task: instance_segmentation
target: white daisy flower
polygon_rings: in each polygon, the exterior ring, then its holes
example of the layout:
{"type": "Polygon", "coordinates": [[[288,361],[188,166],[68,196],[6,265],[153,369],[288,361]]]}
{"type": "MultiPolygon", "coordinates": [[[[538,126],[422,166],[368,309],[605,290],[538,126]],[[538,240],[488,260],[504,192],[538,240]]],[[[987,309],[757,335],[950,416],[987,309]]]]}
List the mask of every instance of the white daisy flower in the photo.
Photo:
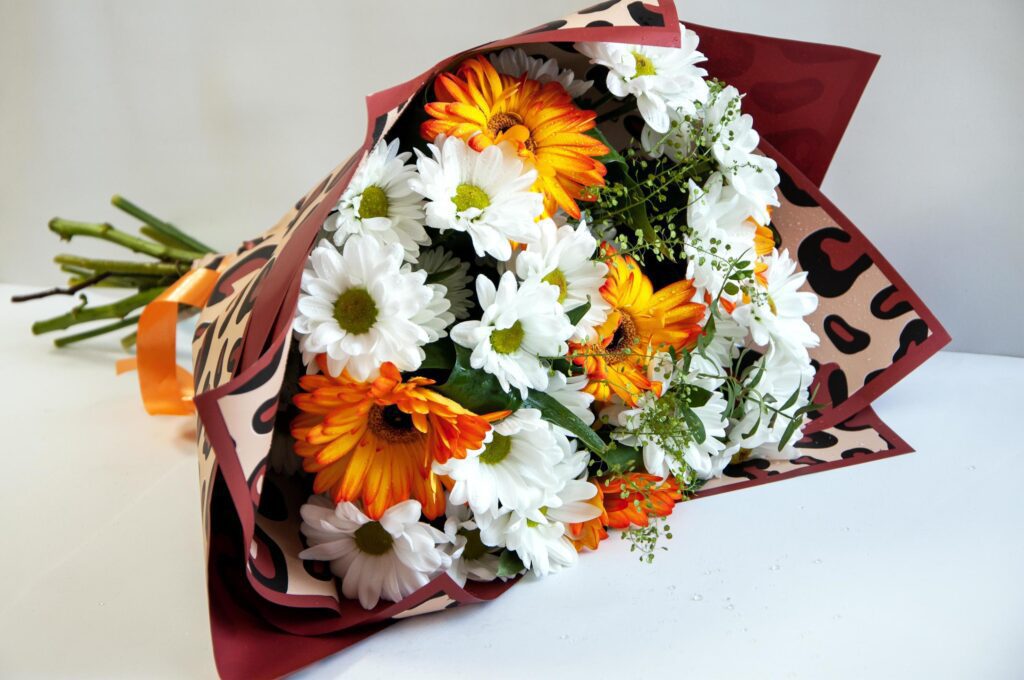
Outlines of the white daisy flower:
{"type": "Polygon", "coordinates": [[[530,189],[537,179],[536,170],[527,169],[508,144],[490,146],[477,153],[459,138],[439,136],[434,144],[428,145],[431,157],[417,150],[419,177],[410,181],[410,186],[429,200],[426,209],[426,225],[444,232],[449,229],[469,233],[478,256],[488,255],[500,261],[507,261],[512,253],[510,241],[532,243],[539,237],[535,220],[543,211],[543,195],[530,189]]]}
{"type": "Polygon", "coordinates": [[[693,118],[688,122],[686,113],[679,109],[672,108],[668,110],[669,122],[669,130],[659,132],[646,123],[641,133],[641,145],[651,158],[666,156],[676,162],[685,161],[696,149],[696,132],[693,128],[693,118]]]}
{"type": "Polygon", "coordinates": [[[499,73],[517,78],[524,75],[529,79],[544,83],[551,82],[556,82],[562,85],[571,97],[575,99],[588,92],[594,84],[590,80],[578,80],[574,72],[570,69],[562,69],[555,59],[549,58],[532,57],[519,47],[509,47],[500,52],[488,55],[488,59],[499,73]]]}
{"type": "Polygon", "coordinates": [[[587,502],[597,494],[597,487],[581,478],[585,473],[589,456],[585,451],[578,452],[568,451],[561,462],[554,469],[557,479],[557,491],[539,513],[528,517],[510,509],[501,508],[497,513],[488,511],[476,514],[481,537],[485,544],[502,546],[516,552],[526,568],[541,576],[575,564],[578,558],[576,550],[569,537],[569,523],[586,521],[600,515],[600,508],[587,502]]]}
{"type": "Polygon", "coordinates": [[[574,228],[568,224],[558,227],[552,219],[538,221],[539,239],[515,255],[515,270],[521,281],[537,280],[555,287],[558,291],[558,302],[567,313],[590,302],[590,306],[574,329],[572,339],[580,342],[593,341],[596,337],[596,328],[606,320],[611,308],[600,292],[608,272],[607,264],[592,258],[598,247],[598,243],[583,220],[574,228]]]}
{"type": "Polygon", "coordinates": [[[724,379],[708,377],[721,375],[721,369],[708,359],[697,354],[692,354],[688,372],[681,371],[683,362],[673,365],[669,355],[661,355],[651,361],[651,378],[662,381],[664,394],[672,391],[671,397],[659,397],[652,393],[642,394],[635,408],[609,412],[611,421],[620,427],[611,434],[615,440],[642,450],[644,465],[648,472],[663,478],[672,475],[686,475],[686,465],[702,480],[719,475],[728,464],[731,456],[724,442],[727,424],[724,415],[726,404],[724,397],[718,390],[724,379]],[[686,424],[675,402],[679,396],[678,392],[687,385],[694,385],[710,392],[710,396],[705,403],[689,407],[699,420],[704,430],[704,440],[698,442],[686,424]],[[652,429],[662,423],[671,427],[664,432],[652,429]]]}
{"type": "Polygon", "coordinates": [[[397,139],[388,144],[381,139],[364,159],[340,198],[335,210],[324,223],[324,229],[334,233],[333,240],[339,248],[352,235],[363,235],[371,237],[386,245],[397,243],[403,247],[406,261],[415,262],[420,247],[430,242],[423,225],[424,214],[421,197],[410,189],[410,183],[416,176],[416,166],[407,162],[413,157],[410,152],[398,153],[399,143],[397,139]]]}
{"type": "Polygon", "coordinates": [[[472,303],[471,277],[468,273],[469,269],[469,264],[457,258],[445,249],[440,247],[420,252],[418,266],[434,277],[436,283],[444,286],[446,290],[446,297],[450,304],[449,310],[456,320],[468,319],[472,303]]]}
{"type": "Polygon", "coordinates": [[[342,580],[342,591],[345,597],[358,600],[363,609],[373,609],[381,599],[397,602],[427,584],[435,575],[449,567],[451,558],[439,547],[447,543],[446,535],[428,524],[419,522],[422,506],[415,500],[404,501],[386,510],[378,522],[371,520],[355,504],[344,502],[332,507],[330,501],[321,496],[314,496],[299,509],[303,521],[301,529],[310,546],[298,554],[301,559],[328,561],[333,574],[342,580]]]}
{"type": "Polygon", "coordinates": [[[529,388],[545,390],[549,382],[549,370],[541,357],[563,356],[568,350],[566,340],[573,334],[573,328],[558,302],[558,290],[553,286],[537,281],[527,281],[519,285],[511,271],[501,276],[497,289],[484,274],[477,277],[477,300],[482,310],[482,319],[461,322],[451,329],[451,337],[457,343],[472,350],[470,365],[495,376],[503,389],[518,388],[525,399],[529,388]]]}
{"type": "Polygon", "coordinates": [[[767,224],[770,219],[768,207],[780,205],[776,189],[780,180],[775,161],[755,152],[760,141],[759,135],[754,128],[752,116],[741,112],[741,95],[735,87],[727,86],[719,92],[712,94],[703,109],[702,142],[711,148],[714,157],[727,182],[748,202],[751,216],[760,224],[767,224]]]}
{"type": "Polygon", "coordinates": [[[553,501],[553,494],[558,491],[560,483],[554,467],[561,462],[571,449],[567,437],[541,418],[540,411],[533,409],[521,409],[493,425],[485,444],[481,449],[468,453],[464,459],[451,458],[444,464],[434,463],[435,473],[450,477],[454,482],[449,498],[453,504],[468,503],[475,515],[485,512],[498,513],[499,505],[536,521],[544,519],[539,508],[553,501]]]}
{"type": "Polygon", "coordinates": [[[498,514],[480,513],[476,517],[481,533],[481,538],[485,543],[503,546],[516,553],[526,568],[532,571],[538,576],[543,576],[575,565],[578,560],[578,554],[573,544],[566,536],[566,526],[561,522],[544,518],[539,521],[531,520],[512,511],[504,511],[498,514]]]}
{"type": "Polygon", "coordinates": [[[749,213],[747,204],[732,187],[725,184],[720,174],[714,173],[702,189],[689,179],[689,204],[687,210],[687,225],[690,232],[684,246],[687,262],[686,277],[691,279],[698,290],[697,298],[703,299],[705,291],[714,297],[720,294],[722,298],[734,302],[741,299],[742,295],[738,288],[733,294],[724,290],[729,275],[735,271],[733,264],[742,261],[753,262],[757,257],[754,240],[757,226],[748,219],[749,213]]]}
{"type": "Polygon", "coordinates": [[[498,572],[499,556],[492,551],[492,547],[484,544],[480,536],[480,531],[467,505],[455,505],[448,501],[444,531],[450,543],[448,547],[451,563],[447,573],[460,587],[464,587],[467,580],[487,582],[495,580],[498,572]]]}
{"type": "Polygon", "coordinates": [[[557,401],[587,425],[591,425],[595,421],[595,416],[591,408],[595,397],[584,390],[590,381],[585,373],[568,377],[559,372],[553,372],[550,377],[549,383],[545,392],[557,401]]]}
{"type": "Polygon", "coordinates": [[[706,60],[704,55],[697,50],[699,39],[694,31],[683,29],[681,48],[672,48],[612,43],[577,43],[575,47],[580,52],[590,58],[591,62],[608,68],[607,85],[609,92],[620,99],[628,95],[636,97],[638,110],[648,125],[656,131],[666,133],[670,126],[670,110],[677,109],[685,113],[695,113],[697,102],[704,101],[709,91],[704,78],[708,72],[695,65],[706,60]]]}
{"type": "Polygon", "coordinates": [[[347,240],[341,252],[325,239],[310,254],[302,278],[294,328],[301,336],[300,346],[305,358],[326,353],[328,370],[334,377],[346,370],[355,380],[364,381],[377,377],[382,362],[392,362],[402,371],[416,370],[425,357],[422,346],[443,337],[445,328],[453,322],[443,285],[425,283],[427,272],[412,270],[409,264],[403,265],[403,250],[399,244],[385,245],[372,238],[355,236],[347,240]]]}
{"type": "MultiPolygon", "coordinates": [[[[784,409],[772,426],[772,412],[762,413],[756,398],[752,395],[745,405],[743,417],[730,423],[729,434],[729,453],[734,453],[742,449],[751,450],[751,455],[771,459],[786,459],[798,455],[792,445],[802,437],[802,427],[797,429],[782,452],[778,450],[778,445],[790,422],[790,416],[809,402],[808,388],[814,378],[814,370],[808,360],[801,360],[788,353],[778,351],[773,348],[757,362],[765,368],[756,384],[747,385],[763,399],[771,399],[770,405],[777,408],[787,403],[794,392],[800,391],[797,400],[784,409]]],[[[756,368],[748,373],[748,380],[752,380],[758,372],[756,368]]]]}
{"type": "Polygon", "coordinates": [[[800,290],[807,278],[807,272],[796,272],[796,263],[790,258],[787,250],[780,252],[775,250],[767,259],[768,268],[765,273],[767,288],[758,286],[749,289],[750,301],[736,307],[732,315],[736,322],[749,329],[754,343],[761,346],[771,346],[801,361],[806,361],[807,348],[818,346],[820,340],[803,318],[817,309],[818,299],[814,293],[800,290]]]}

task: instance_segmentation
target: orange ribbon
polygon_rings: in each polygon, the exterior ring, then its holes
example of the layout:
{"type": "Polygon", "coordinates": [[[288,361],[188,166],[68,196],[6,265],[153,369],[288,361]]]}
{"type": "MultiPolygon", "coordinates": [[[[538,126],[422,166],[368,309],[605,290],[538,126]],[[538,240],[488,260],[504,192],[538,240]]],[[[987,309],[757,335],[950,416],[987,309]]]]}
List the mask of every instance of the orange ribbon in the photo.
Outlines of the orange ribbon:
{"type": "Polygon", "coordinates": [[[202,307],[209,298],[220,275],[219,271],[201,267],[192,270],[179,279],[145,307],[139,319],[136,347],[136,357],[119,360],[116,366],[118,374],[137,369],[142,400],[146,411],[152,415],[188,415],[195,412],[193,375],[176,363],[176,334],[179,305],[202,307]]]}

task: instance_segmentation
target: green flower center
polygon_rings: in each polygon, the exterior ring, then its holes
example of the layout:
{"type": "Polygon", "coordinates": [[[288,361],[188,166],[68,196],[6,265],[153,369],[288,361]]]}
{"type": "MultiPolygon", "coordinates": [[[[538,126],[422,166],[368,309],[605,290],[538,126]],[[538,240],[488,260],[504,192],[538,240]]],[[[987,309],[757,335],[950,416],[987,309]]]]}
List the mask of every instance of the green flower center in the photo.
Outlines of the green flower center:
{"type": "Polygon", "coordinates": [[[557,287],[560,291],[558,301],[561,305],[565,300],[567,295],[567,281],[565,275],[561,270],[556,268],[543,277],[542,281],[557,287]]]}
{"type": "Polygon", "coordinates": [[[481,463],[489,465],[496,465],[503,461],[510,453],[512,438],[498,433],[494,433],[492,440],[485,448],[479,459],[481,463]]]}
{"type": "Polygon", "coordinates": [[[356,335],[365,333],[372,328],[378,317],[378,309],[372,296],[363,288],[355,287],[347,290],[340,295],[334,306],[334,316],[341,328],[346,331],[356,335]]]}
{"type": "Polygon", "coordinates": [[[384,190],[377,186],[368,186],[362,193],[358,214],[360,219],[367,219],[388,216],[389,203],[388,198],[384,190]]]}
{"type": "Polygon", "coordinates": [[[635,59],[636,69],[634,77],[647,76],[656,75],[656,70],[652,61],[647,56],[635,51],[631,53],[635,59]]]}
{"type": "Polygon", "coordinates": [[[477,186],[463,183],[456,188],[456,194],[451,200],[455,204],[457,212],[463,212],[471,208],[476,208],[482,211],[490,205],[490,199],[488,195],[484,190],[477,186]]]}
{"type": "Polygon", "coordinates": [[[468,561],[474,561],[479,559],[489,552],[486,545],[481,541],[479,529],[459,529],[457,533],[466,538],[467,542],[463,550],[462,557],[468,561]]]}
{"type": "Polygon", "coordinates": [[[354,536],[354,540],[359,550],[367,554],[374,555],[382,555],[390,551],[393,544],[393,538],[383,527],[379,522],[373,521],[365,524],[355,531],[354,536]]]}
{"type": "Polygon", "coordinates": [[[490,341],[493,348],[498,354],[510,354],[518,350],[522,343],[524,338],[524,332],[521,321],[517,320],[512,326],[506,329],[497,329],[491,332],[490,341]]]}

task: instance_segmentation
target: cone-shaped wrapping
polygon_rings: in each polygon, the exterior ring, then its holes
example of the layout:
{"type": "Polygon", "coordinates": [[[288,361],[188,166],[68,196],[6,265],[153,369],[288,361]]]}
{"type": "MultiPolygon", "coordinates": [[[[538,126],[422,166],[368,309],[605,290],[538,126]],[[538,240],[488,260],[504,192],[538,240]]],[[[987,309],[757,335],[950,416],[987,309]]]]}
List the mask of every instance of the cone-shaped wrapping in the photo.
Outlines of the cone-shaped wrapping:
{"type": "MultiPolygon", "coordinates": [[[[297,202],[276,226],[243,245],[202,312],[193,345],[196,385],[204,529],[207,540],[211,619],[217,668],[224,677],[277,677],[350,645],[402,617],[493,599],[515,582],[458,585],[444,575],[399,603],[382,603],[370,612],[341,597],[325,564],[300,561],[299,507],[306,499],[305,489],[287,474],[292,455],[287,429],[291,396],[301,367],[291,350],[291,326],[303,264],[329,211],[333,207],[365,150],[403,124],[403,116],[435,74],[467,55],[452,56],[411,81],[368,97],[368,131],[363,147],[297,202]]],[[[871,401],[949,341],[944,329],[880,254],[817,189],[878,57],[857,51],[689,26],[699,34],[709,72],[748,94],[743,107],[753,115],[763,140],[761,151],[779,163],[781,206],[771,216],[782,242],[809,275],[807,282],[820,298],[819,310],[807,319],[823,343],[811,352],[818,370],[818,401],[832,404],[809,424],[799,445],[807,454],[792,461],[748,461],[730,466],[723,477],[707,483],[703,495],[898,454],[911,450],[869,409],[871,401]]],[[[609,1],[473,52],[519,43],[532,53],[555,55],[566,65],[587,64],[568,47],[575,41],[603,41],[678,46],[681,32],[672,0],[650,3],[609,1]]],[[[637,122],[627,119],[614,121],[626,129],[637,122]]]]}

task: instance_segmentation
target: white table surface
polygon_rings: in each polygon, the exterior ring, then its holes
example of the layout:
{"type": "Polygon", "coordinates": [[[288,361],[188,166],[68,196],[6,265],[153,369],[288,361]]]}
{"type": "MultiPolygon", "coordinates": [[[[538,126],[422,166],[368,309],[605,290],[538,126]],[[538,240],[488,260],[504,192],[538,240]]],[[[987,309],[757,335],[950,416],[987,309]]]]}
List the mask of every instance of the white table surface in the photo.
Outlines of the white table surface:
{"type": "MultiPolygon", "coordinates": [[[[305,671],[304,678],[354,678],[563,677],[806,678],[1008,678],[1024,676],[1024,496],[1020,489],[1024,427],[1016,390],[1024,383],[1024,359],[941,353],[875,403],[879,413],[918,453],[707,498],[676,508],[671,548],[647,567],[628,554],[625,543],[613,537],[570,572],[517,586],[493,603],[407,620],[305,671]]],[[[115,377],[116,336],[60,351],[28,332],[32,320],[67,309],[67,298],[15,306],[5,301],[24,287],[0,286],[0,356],[6,432],[0,490],[0,519],[5,545],[0,563],[0,677],[214,677],[209,637],[193,429],[187,418],[148,418],[139,404],[134,376],[115,377]]]]}

